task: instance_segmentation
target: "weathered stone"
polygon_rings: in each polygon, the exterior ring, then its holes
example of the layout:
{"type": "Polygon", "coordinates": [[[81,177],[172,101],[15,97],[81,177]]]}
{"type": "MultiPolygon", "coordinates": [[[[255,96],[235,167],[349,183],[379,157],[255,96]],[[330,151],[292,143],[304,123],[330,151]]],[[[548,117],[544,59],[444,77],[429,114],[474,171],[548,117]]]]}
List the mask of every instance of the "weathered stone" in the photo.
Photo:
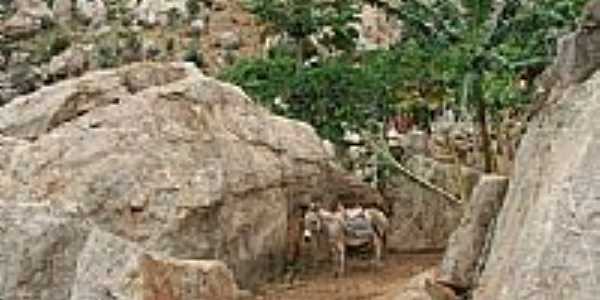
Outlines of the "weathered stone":
{"type": "Polygon", "coordinates": [[[52,58],[47,69],[47,76],[57,79],[62,78],[67,78],[80,75],[87,71],[90,66],[94,47],[93,45],[76,45],[69,48],[62,53],[52,58]]]}
{"type": "Polygon", "coordinates": [[[77,265],[77,254],[83,247],[89,231],[77,222],[71,221],[57,213],[48,205],[41,203],[22,203],[18,205],[7,204],[4,199],[0,198],[0,299],[69,299],[71,285],[76,279],[75,272],[77,265]]]}
{"type": "Polygon", "coordinates": [[[17,185],[2,193],[6,200],[47,201],[78,219],[93,223],[102,230],[138,243],[144,248],[182,259],[201,258],[223,260],[231,267],[242,286],[248,287],[276,275],[282,270],[287,241],[286,236],[288,205],[307,194],[317,194],[323,187],[322,167],[327,165],[330,158],[313,129],[305,124],[270,115],[266,110],[257,106],[236,87],[205,77],[192,64],[135,64],[119,69],[93,72],[78,78],[66,80],[19,98],[0,108],[0,134],[28,142],[16,146],[7,155],[1,147],[0,152],[9,158],[4,170],[17,185]]]}
{"type": "Polygon", "coordinates": [[[411,278],[409,282],[397,288],[398,289],[385,295],[374,299],[376,300],[432,300],[427,291],[425,284],[426,280],[427,280],[433,277],[436,270],[431,269],[411,278]]]}
{"type": "Polygon", "coordinates": [[[50,205],[39,205],[32,203],[28,205],[0,206],[0,299],[71,299],[75,300],[90,299],[98,300],[163,299],[181,300],[188,299],[214,299],[233,300],[235,295],[239,294],[233,275],[223,262],[211,260],[179,260],[155,253],[146,252],[140,245],[100,230],[94,226],[74,219],[53,209],[50,205]]]}
{"type": "Polygon", "coordinates": [[[114,235],[95,228],[91,230],[82,249],[77,253],[72,254],[77,263],[74,279],[70,288],[71,294],[71,299],[95,299],[100,300],[123,299],[141,299],[140,295],[153,292],[149,286],[144,286],[141,263],[143,252],[139,246],[132,242],[125,240],[114,235]]]}
{"type": "Polygon", "coordinates": [[[486,175],[480,178],[478,185],[475,188],[464,215],[459,226],[449,239],[448,245],[441,268],[440,274],[436,280],[443,282],[448,285],[464,289],[472,288],[476,277],[476,268],[485,245],[488,229],[492,228],[492,224],[496,217],[502,205],[508,184],[508,179],[504,177],[493,175],[486,175]]]}
{"type": "Polygon", "coordinates": [[[144,0],[140,1],[132,1],[130,5],[134,19],[143,25],[150,27],[159,25],[166,26],[168,22],[168,16],[171,12],[175,11],[184,19],[188,17],[188,13],[186,7],[186,0],[177,0],[173,1],[163,0],[144,0]]]}
{"type": "Polygon", "coordinates": [[[518,150],[515,173],[494,230],[490,246],[491,250],[475,294],[475,299],[517,300],[522,299],[595,299],[600,292],[600,287],[596,281],[600,274],[600,241],[597,230],[600,207],[597,200],[600,189],[597,154],[600,150],[600,142],[598,138],[600,131],[600,105],[598,101],[600,86],[600,76],[597,72],[586,83],[573,85],[565,91],[555,104],[547,106],[537,118],[531,122],[518,150]]]}
{"type": "Polygon", "coordinates": [[[196,19],[190,22],[190,33],[194,35],[198,35],[204,32],[206,28],[206,21],[203,19],[196,19]]]}
{"type": "Polygon", "coordinates": [[[100,25],[106,21],[107,15],[107,8],[103,0],[75,0],[77,16],[83,21],[95,27],[100,25]]]}
{"type": "Polygon", "coordinates": [[[559,44],[557,57],[559,58],[556,63],[560,81],[566,85],[580,82],[590,76],[596,70],[600,67],[600,28],[595,30],[585,31],[580,31],[572,33],[560,39],[559,44]]]}
{"type": "Polygon", "coordinates": [[[428,141],[429,137],[424,132],[420,131],[412,131],[405,134],[402,134],[390,140],[390,147],[400,147],[404,153],[404,155],[415,155],[427,153],[428,149],[428,141]]]}
{"type": "Polygon", "coordinates": [[[39,0],[18,0],[13,3],[16,12],[7,20],[0,24],[0,30],[6,37],[14,39],[20,38],[34,34],[43,28],[43,22],[47,22],[53,18],[52,12],[50,10],[47,6],[45,1],[39,0]]]}
{"type": "MultiPolygon", "coordinates": [[[[457,202],[418,183],[401,173],[400,173],[387,179],[382,193],[387,203],[392,206],[391,227],[388,239],[388,247],[397,251],[412,251],[445,248],[449,237],[459,224],[464,209],[463,204],[457,202]]],[[[414,156],[404,163],[415,175],[422,179],[441,187],[460,199],[469,199],[472,191],[480,176],[478,172],[471,169],[450,164],[443,164],[427,158],[414,156]]]]}
{"type": "Polygon", "coordinates": [[[144,299],[156,299],[185,300],[189,299],[208,300],[216,299],[223,300],[233,300],[242,298],[238,295],[248,294],[238,290],[235,281],[231,272],[223,262],[214,260],[212,261],[206,260],[200,261],[188,260],[158,259],[148,255],[142,256],[142,272],[144,299]]]}
{"type": "Polygon", "coordinates": [[[18,95],[18,92],[11,82],[11,77],[9,73],[3,72],[0,71],[0,106],[1,106],[7,103],[11,100],[18,95]]]}
{"type": "Polygon", "coordinates": [[[156,58],[161,54],[161,50],[157,43],[151,40],[144,40],[142,49],[144,58],[146,60],[152,60],[156,58]]]}
{"type": "Polygon", "coordinates": [[[241,39],[238,33],[232,31],[228,31],[220,34],[217,38],[217,46],[227,50],[235,50],[239,48],[240,47],[241,39]]]}
{"type": "Polygon", "coordinates": [[[59,22],[64,23],[71,20],[73,16],[72,13],[75,10],[73,6],[74,2],[73,0],[54,0],[52,8],[52,10],[56,20],[59,22]]]}
{"type": "Polygon", "coordinates": [[[0,77],[2,89],[4,94],[4,102],[6,103],[12,100],[15,96],[32,92],[37,89],[43,84],[42,81],[44,75],[42,70],[30,64],[23,63],[21,64],[12,66],[2,78],[0,77]]]}

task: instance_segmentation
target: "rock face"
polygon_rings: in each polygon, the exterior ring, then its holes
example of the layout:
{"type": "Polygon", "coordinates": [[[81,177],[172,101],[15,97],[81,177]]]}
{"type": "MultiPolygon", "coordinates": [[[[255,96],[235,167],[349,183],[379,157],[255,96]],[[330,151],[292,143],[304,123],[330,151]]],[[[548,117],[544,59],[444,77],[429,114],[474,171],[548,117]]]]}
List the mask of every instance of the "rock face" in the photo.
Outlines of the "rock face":
{"type": "Polygon", "coordinates": [[[52,17],[52,11],[47,6],[45,1],[39,0],[17,0],[12,4],[16,12],[8,19],[4,22],[0,22],[0,32],[8,38],[17,38],[33,34],[42,29],[43,22],[50,20],[52,17]]]}
{"type": "Polygon", "coordinates": [[[50,79],[69,78],[75,76],[79,76],[89,69],[92,63],[92,58],[94,47],[93,45],[75,45],[70,47],[60,54],[52,58],[47,67],[46,74],[50,79]]]}
{"type": "MultiPolygon", "coordinates": [[[[330,158],[313,129],[304,124],[271,115],[255,105],[236,87],[205,77],[190,64],[135,64],[124,68],[89,73],[79,78],[67,80],[16,99],[0,109],[0,142],[11,145],[0,149],[0,177],[5,181],[0,200],[6,203],[50,203],[53,208],[63,211],[71,219],[93,224],[101,230],[137,244],[144,249],[181,259],[217,259],[225,261],[233,271],[242,286],[249,287],[281,271],[286,245],[288,203],[320,190],[321,168],[330,158]]],[[[25,285],[37,284],[26,280],[25,285]]]]}
{"type": "MultiPolygon", "coordinates": [[[[169,20],[168,21],[170,11],[176,12],[183,17],[187,17],[188,13],[186,7],[186,0],[147,0],[139,1],[135,0],[130,2],[130,8],[133,8],[133,15],[135,19],[145,26],[154,26],[158,25],[165,26],[168,24],[169,20]]],[[[199,1],[199,6],[203,2],[199,1]]]]}
{"type": "Polygon", "coordinates": [[[496,217],[505,195],[508,184],[508,178],[494,175],[484,175],[480,180],[474,191],[464,215],[458,228],[450,237],[440,272],[437,280],[447,285],[461,289],[468,289],[473,287],[480,255],[484,249],[487,233],[496,217]]]}
{"type": "MultiPolygon", "coordinates": [[[[413,251],[437,249],[442,249],[446,247],[449,237],[459,224],[463,213],[463,204],[454,201],[417,183],[403,174],[398,174],[388,179],[382,193],[387,203],[392,206],[391,210],[394,214],[391,218],[391,227],[388,239],[388,247],[393,250],[402,251],[413,251]]],[[[439,163],[425,157],[414,157],[404,163],[417,176],[445,189],[452,194],[458,196],[465,193],[467,200],[479,178],[479,173],[465,167],[457,168],[452,165],[439,163]],[[462,188],[458,183],[462,181],[462,188]]]]}
{"type": "Polygon", "coordinates": [[[599,94],[600,86],[600,75],[597,73],[584,83],[573,85],[561,94],[556,103],[547,105],[544,111],[531,123],[518,151],[515,176],[509,188],[507,197],[500,213],[491,243],[491,251],[475,294],[475,299],[595,299],[600,292],[597,279],[600,275],[600,242],[598,231],[600,208],[597,200],[600,189],[597,154],[600,150],[600,120],[597,116],[600,112],[599,94]]]}
{"type": "Polygon", "coordinates": [[[76,2],[77,15],[84,21],[94,26],[97,26],[101,24],[106,20],[107,14],[107,8],[103,0],[75,0],[76,2]]]}
{"type": "Polygon", "coordinates": [[[180,260],[147,252],[137,244],[78,221],[72,220],[47,206],[3,206],[0,215],[3,219],[0,246],[0,270],[0,296],[4,299],[95,299],[99,300],[124,299],[214,299],[233,300],[238,291],[232,272],[221,261],[205,260],[180,260]]]}

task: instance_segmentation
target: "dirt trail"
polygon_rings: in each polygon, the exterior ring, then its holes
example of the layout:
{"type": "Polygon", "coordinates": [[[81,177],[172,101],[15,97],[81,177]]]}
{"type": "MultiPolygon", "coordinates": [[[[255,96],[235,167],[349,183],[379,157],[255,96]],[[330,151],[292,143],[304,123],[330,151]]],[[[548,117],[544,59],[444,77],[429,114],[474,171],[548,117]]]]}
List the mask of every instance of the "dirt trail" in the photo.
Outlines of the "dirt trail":
{"type": "Polygon", "coordinates": [[[368,264],[368,261],[363,261],[354,257],[349,264],[348,272],[344,278],[333,278],[331,266],[325,266],[323,270],[315,271],[308,271],[301,275],[293,284],[271,284],[264,287],[259,290],[254,300],[367,300],[379,297],[397,289],[412,277],[438,264],[441,260],[441,253],[434,253],[430,254],[388,254],[382,267],[376,269],[368,264]]]}

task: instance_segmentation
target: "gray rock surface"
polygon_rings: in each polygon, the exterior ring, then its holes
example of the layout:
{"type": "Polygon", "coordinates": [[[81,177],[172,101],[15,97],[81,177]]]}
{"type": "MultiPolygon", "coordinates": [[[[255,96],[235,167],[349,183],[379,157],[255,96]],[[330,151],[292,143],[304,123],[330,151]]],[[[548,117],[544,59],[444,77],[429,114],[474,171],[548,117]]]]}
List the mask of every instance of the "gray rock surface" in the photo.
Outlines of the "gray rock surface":
{"type": "MultiPolygon", "coordinates": [[[[330,157],[312,128],[305,124],[274,116],[254,104],[237,88],[204,76],[191,64],[135,64],[123,68],[90,73],[78,78],[66,80],[21,97],[0,108],[0,139],[14,146],[0,148],[0,156],[8,159],[0,163],[5,185],[0,198],[9,203],[22,202],[31,203],[48,202],[73,218],[95,224],[99,229],[138,244],[143,248],[181,259],[221,259],[231,268],[242,286],[249,287],[278,273],[282,268],[287,244],[286,235],[288,206],[305,195],[317,192],[322,188],[321,168],[328,163],[330,157]]],[[[36,283],[27,280],[24,285],[36,283]]]]}
{"type": "Polygon", "coordinates": [[[49,78],[55,79],[66,78],[81,75],[91,67],[92,63],[92,58],[94,47],[94,45],[75,45],[70,47],[60,54],[52,58],[47,67],[46,74],[49,78]]]}
{"type": "Polygon", "coordinates": [[[55,210],[49,205],[2,205],[0,211],[1,218],[0,229],[0,299],[70,299],[74,300],[91,299],[97,300],[158,299],[180,300],[189,299],[214,299],[233,300],[238,291],[232,272],[222,262],[214,260],[180,260],[145,251],[140,245],[103,231],[92,225],[72,218],[55,210]]]}
{"type": "Polygon", "coordinates": [[[573,85],[563,92],[557,103],[550,105],[531,123],[518,151],[514,178],[511,183],[495,228],[489,256],[475,294],[475,299],[496,299],[500,300],[539,299],[551,300],[556,299],[596,299],[600,293],[600,286],[597,281],[600,275],[600,237],[598,233],[598,219],[600,208],[597,201],[600,188],[598,172],[600,168],[597,156],[600,150],[600,118],[600,104],[598,100],[600,87],[600,74],[596,74],[583,84],[573,85]]]}
{"type": "Polygon", "coordinates": [[[76,277],[77,260],[76,255],[84,246],[89,230],[79,225],[77,221],[69,220],[67,216],[59,214],[49,206],[39,203],[33,203],[22,205],[10,205],[4,202],[0,206],[0,299],[69,299],[69,290],[76,277]]]}
{"type": "Polygon", "coordinates": [[[78,17],[85,22],[89,23],[93,26],[97,26],[101,24],[106,21],[107,15],[107,7],[103,0],[75,0],[76,12],[78,17]]]}
{"type": "MultiPolygon", "coordinates": [[[[451,234],[458,226],[463,215],[464,205],[453,201],[438,193],[417,183],[405,175],[400,173],[389,178],[382,192],[384,198],[388,204],[392,206],[391,227],[388,239],[388,248],[399,251],[415,251],[437,249],[442,249],[446,247],[451,234]]],[[[404,163],[417,176],[445,189],[454,195],[458,196],[462,194],[466,195],[464,199],[468,199],[473,188],[479,179],[479,173],[471,169],[437,162],[423,157],[413,157],[404,163]]]]}
{"type": "Polygon", "coordinates": [[[75,12],[74,6],[75,2],[71,0],[54,0],[52,7],[52,11],[56,20],[63,23],[71,20],[73,16],[72,14],[74,10],[75,12]]]}
{"type": "Polygon", "coordinates": [[[15,0],[13,5],[15,12],[10,18],[3,22],[0,22],[0,31],[6,38],[20,38],[34,34],[41,29],[44,21],[52,20],[53,16],[52,11],[47,6],[46,2],[41,0],[15,0]]]}
{"type": "Polygon", "coordinates": [[[475,189],[459,226],[450,238],[441,267],[440,273],[437,280],[451,286],[464,289],[472,288],[477,275],[477,267],[479,262],[479,258],[484,248],[487,236],[488,229],[492,228],[492,224],[502,206],[509,180],[505,177],[493,175],[483,175],[475,189]]]}
{"type": "Polygon", "coordinates": [[[183,18],[187,18],[188,14],[186,6],[186,0],[145,0],[137,1],[135,0],[130,2],[129,6],[132,11],[134,19],[144,25],[150,27],[159,25],[163,26],[167,25],[169,11],[175,11],[183,18]]]}

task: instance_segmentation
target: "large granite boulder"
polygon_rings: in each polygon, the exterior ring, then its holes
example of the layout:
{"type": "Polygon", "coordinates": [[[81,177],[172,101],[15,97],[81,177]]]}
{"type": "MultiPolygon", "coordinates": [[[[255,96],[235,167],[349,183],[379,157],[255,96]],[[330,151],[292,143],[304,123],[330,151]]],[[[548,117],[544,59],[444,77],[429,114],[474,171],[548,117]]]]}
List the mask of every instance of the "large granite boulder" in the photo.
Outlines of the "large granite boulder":
{"type": "Polygon", "coordinates": [[[402,251],[441,250],[447,246],[449,237],[458,226],[463,215],[464,205],[468,200],[481,174],[473,169],[437,162],[429,158],[414,156],[403,163],[416,176],[441,188],[454,197],[449,197],[417,182],[412,178],[400,172],[388,178],[382,191],[383,196],[390,207],[391,215],[391,226],[388,238],[388,247],[393,250],[402,251]]]}
{"type": "Polygon", "coordinates": [[[515,174],[497,221],[490,247],[491,251],[478,285],[474,299],[546,299],[596,299],[600,293],[600,285],[596,284],[600,273],[600,237],[598,233],[600,206],[598,199],[600,192],[599,161],[597,156],[600,150],[600,101],[600,74],[596,73],[584,83],[574,84],[559,94],[556,102],[546,104],[540,114],[530,123],[517,155],[515,174]]]}
{"type": "Polygon", "coordinates": [[[488,229],[492,228],[495,219],[504,199],[508,183],[508,178],[502,176],[492,175],[483,175],[475,189],[459,226],[450,237],[441,268],[436,280],[441,283],[459,290],[464,290],[473,288],[477,275],[477,267],[479,266],[481,254],[485,251],[486,239],[488,235],[488,229]]]}
{"type": "Polygon", "coordinates": [[[214,299],[233,300],[239,292],[232,273],[223,262],[212,260],[179,260],[146,251],[137,244],[101,230],[92,225],[72,219],[48,205],[4,205],[0,211],[2,219],[0,235],[0,299],[70,299],[74,300],[91,299],[99,300],[156,299],[182,300],[187,299],[214,299]]]}
{"type": "Polygon", "coordinates": [[[204,76],[191,64],[136,64],[118,69],[89,73],[79,78],[66,80],[21,97],[0,108],[0,141],[12,146],[0,148],[0,177],[6,180],[0,198],[4,203],[51,203],[52,207],[65,212],[70,218],[93,224],[102,230],[138,244],[143,248],[181,259],[218,259],[226,262],[242,286],[248,287],[277,274],[283,267],[287,242],[286,238],[287,216],[289,203],[316,193],[323,188],[322,166],[327,165],[330,157],[311,126],[272,115],[256,105],[237,88],[204,76]]]}

